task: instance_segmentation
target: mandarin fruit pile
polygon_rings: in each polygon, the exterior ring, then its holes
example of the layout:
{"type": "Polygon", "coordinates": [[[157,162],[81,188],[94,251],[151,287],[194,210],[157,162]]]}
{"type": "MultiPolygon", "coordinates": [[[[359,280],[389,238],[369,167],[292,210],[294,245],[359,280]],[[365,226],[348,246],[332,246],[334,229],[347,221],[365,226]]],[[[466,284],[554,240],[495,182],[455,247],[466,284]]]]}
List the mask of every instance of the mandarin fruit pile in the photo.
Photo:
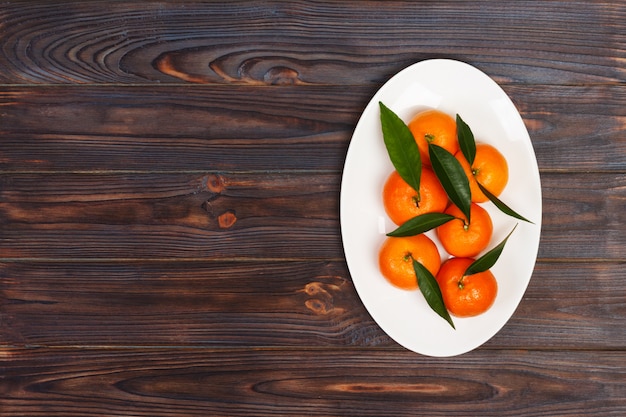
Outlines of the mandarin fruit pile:
{"type": "Polygon", "coordinates": [[[387,237],[379,251],[379,265],[382,275],[394,286],[407,290],[418,289],[418,282],[413,265],[413,259],[423,265],[435,278],[439,286],[446,309],[455,317],[472,317],[485,312],[493,305],[499,286],[490,270],[465,276],[466,269],[490,244],[494,227],[489,214],[480,204],[489,201],[479,187],[478,183],[495,196],[500,195],[508,181],[508,165],[502,154],[494,147],[485,143],[476,142],[475,158],[471,166],[459,148],[456,120],[449,115],[437,109],[431,109],[419,113],[407,124],[418,146],[422,163],[419,193],[403,180],[396,170],[392,171],[385,183],[382,194],[385,211],[391,220],[398,226],[417,216],[429,213],[446,213],[455,218],[435,228],[434,234],[445,251],[443,263],[438,247],[432,239],[424,233],[406,237],[387,237]],[[456,158],[465,172],[469,182],[471,195],[470,218],[469,223],[461,210],[452,202],[431,166],[429,154],[429,144],[437,145],[446,150],[456,158]]]}

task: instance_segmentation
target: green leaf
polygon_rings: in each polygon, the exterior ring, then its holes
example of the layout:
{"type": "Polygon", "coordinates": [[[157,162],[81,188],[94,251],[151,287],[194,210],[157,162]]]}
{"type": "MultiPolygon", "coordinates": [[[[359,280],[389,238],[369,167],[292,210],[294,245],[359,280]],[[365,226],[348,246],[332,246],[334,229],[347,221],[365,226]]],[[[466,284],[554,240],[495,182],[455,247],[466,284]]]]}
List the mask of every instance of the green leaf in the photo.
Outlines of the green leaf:
{"type": "Polygon", "coordinates": [[[381,123],[384,142],[391,161],[394,167],[401,177],[417,192],[419,197],[419,189],[421,173],[421,159],[418,146],[408,126],[391,110],[379,101],[381,123]]]}
{"type": "Polygon", "coordinates": [[[469,182],[464,170],[456,158],[449,152],[445,149],[437,145],[431,143],[429,146],[429,152],[432,168],[452,202],[460,209],[465,216],[469,224],[470,222],[471,196],[469,182]]]}
{"type": "Polygon", "coordinates": [[[443,318],[454,328],[455,328],[454,324],[445,306],[440,288],[436,280],[427,268],[426,268],[420,263],[413,259],[413,266],[417,277],[418,285],[428,304],[431,308],[434,311],[443,318]]]}
{"type": "Polygon", "coordinates": [[[502,252],[507,241],[517,226],[517,223],[514,227],[504,240],[495,247],[476,260],[471,264],[467,268],[464,275],[470,275],[486,271],[490,269],[497,261],[502,252]]]}
{"type": "Polygon", "coordinates": [[[461,117],[457,114],[456,116],[457,134],[460,149],[471,167],[473,163],[475,158],[476,150],[475,138],[469,126],[463,121],[461,117]]]}
{"type": "Polygon", "coordinates": [[[396,237],[414,236],[429,231],[451,220],[455,219],[455,217],[451,215],[443,213],[428,213],[416,216],[410,219],[393,231],[387,234],[387,236],[396,237]]]}
{"type": "Polygon", "coordinates": [[[534,223],[516,212],[499,199],[485,188],[481,184],[477,182],[480,189],[499,210],[508,215],[518,219],[529,223],[534,224],[534,223]]]}

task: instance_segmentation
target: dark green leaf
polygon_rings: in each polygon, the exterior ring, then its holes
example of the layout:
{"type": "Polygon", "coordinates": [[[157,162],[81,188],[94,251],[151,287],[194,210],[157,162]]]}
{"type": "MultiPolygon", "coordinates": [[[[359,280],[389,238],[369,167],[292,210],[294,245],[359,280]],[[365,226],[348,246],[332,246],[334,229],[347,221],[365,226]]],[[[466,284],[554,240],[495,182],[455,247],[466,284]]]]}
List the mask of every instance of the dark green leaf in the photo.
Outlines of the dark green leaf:
{"type": "Polygon", "coordinates": [[[469,266],[466,270],[464,275],[470,275],[486,271],[490,269],[497,261],[502,252],[507,241],[517,226],[517,223],[512,230],[502,242],[469,265],[469,266]]]}
{"type": "Polygon", "coordinates": [[[456,158],[449,152],[445,149],[437,145],[431,143],[429,146],[429,152],[432,168],[452,202],[460,209],[465,216],[469,224],[470,222],[470,217],[471,197],[469,181],[462,167],[456,158]]]}
{"type": "Polygon", "coordinates": [[[427,268],[426,268],[420,263],[413,259],[413,266],[417,277],[418,285],[428,304],[431,308],[434,311],[443,318],[454,328],[455,327],[453,322],[444,303],[442,293],[436,280],[427,268]]]}
{"type": "Polygon", "coordinates": [[[473,163],[475,158],[476,150],[476,146],[474,136],[469,126],[463,121],[461,117],[457,114],[456,116],[457,134],[460,149],[471,167],[473,163]]]}
{"type": "Polygon", "coordinates": [[[387,234],[387,236],[396,237],[414,236],[431,230],[455,218],[454,216],[442,213],[427,213],[412,218],[393,231],[387,234]]]}
{"type": "Polygon", "coordinates": [[[534,224],[533,222],[520,215],[491,193],[479,183],[477,182],[480,189],[499,210],[508,215],[518,219],[529,223],[534,224]]]}
{"type": "Polygon", "coordinates": [[[421,158],[417,144],[408,126],[391,110],[379,101],[382,130],[385,145],[391,161],[394,167],[401,177],[417,192],[419,197],[419,189],[421,173],[421,158]]]}

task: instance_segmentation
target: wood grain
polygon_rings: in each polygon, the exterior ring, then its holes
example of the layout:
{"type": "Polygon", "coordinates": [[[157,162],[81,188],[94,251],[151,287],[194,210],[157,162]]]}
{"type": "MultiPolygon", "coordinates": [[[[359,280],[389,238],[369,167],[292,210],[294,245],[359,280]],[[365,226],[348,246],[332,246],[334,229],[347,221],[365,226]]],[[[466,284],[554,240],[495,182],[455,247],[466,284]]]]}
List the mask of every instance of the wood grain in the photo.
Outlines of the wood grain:
{"type": "Polygon", "coordinates": [[[626,69],[626,4],[621,1],[283,1],[217,1],[143,2],[86,0],[55,2],[5,1],[0,8],[0,412],[4,416],[464,416],[626,416],[625,260],[626,188],[626,69]],[[361,303],[344,259],[339,224],[340,175],[354,129],[366,104],[390,77],[412,63],[431,58],[454,58],[476,66],[497,81],[516,104],[529,131],[540,168],[543,200],[542,233],[538,261],[523,300],[502,330],[477,350],[455,358],[429,358],[402,349],[380,329],[361,303]]]}
{"type": "MultiPolygon", "coordinates": [[[[0,90],[0,105],[3,122],[0,126],[4,145],[0,150],[0,171],[86,171],[119,170],[141,171],[324,170],[340,171],[356,124],[363,110],[376,91],[374,87],[306,86],[272,88],[233,86],[164,87],[120,86],[43,86],[39,88],[6,87],[0,90]]],[[[596,86],[530,86],[503,85],[505,90],[519,107],[530,134],[541,170],[622,171],[626,161],[626,142],[622,139],[626,120],[623,105],[626,95],[626,85],[596,86]]]]}
{"type": "Polygon", "coordinates": [[[200,83],[260,85],[289,84],[339,84],[344,85],[378,83],[412,63],[426,58],[443,57],[472,61],[502,82],[551,84],[612,83],[623,81],[625,71],[615,62],[623,58],[625,41],[618,31],[626,17],[626,8],[623,3],[602,1],[474,2],[349,2],[307,1],[250,3],[237,1],[227,3],[188,1],[182,4],[83,1],[85,2],[15,2],[4,6],[0,19],[3,24],[4,53],[0,55],[0,82],[37,84],[130,83],[200,83]]]}
{"type": "MultiPolygon", "coordinates": [[[[139,175],[77,175],[62,178],[52,174],[47,180],[35,175],[24,183],[21,194],[27,200],[19,204],[19,194],[15,205],[0,202],[3,230],[0,253],[2,258],[199,258],[206,259],[235,258],[337,258],[342,251],[338,219],[338,176],[291,174],[280,175],[258,174],[157,176],[153,174],[139,175]]],[[[11,199],[9,184],[3,191],[4,198],[11,199]]],[[[20,176],[11,176],[9,181],[16,185],[20,176]]]]}
{"type": "MultiPolygon", "coordinates": [[[[5,343],[11,346],[27,345],[56,347],[83,346],[186,346],[205,347],[238,346],[258,347],[267,346],[396,346],[372,320],[360,301],[344,262],[219,261],[169,262],[68,262],[7,262],[0,264],[1,297],[4,315],[0,327],[5,343]]],[[[623,349],[626,345],[626,336],[623,331],[625,289],[621,284],[626,276],[623,262],[582,263],[539,262],[533,275],[527,294],[511,320],[499,334],[486,344],[491,348],[564,349],[574,346],[578,349],[623,349]]]]}
{"type": "Polygon", "coordinates": [[[624,352],[570,352],[565,360],[559,352],[497,351],[486,350],[451,359],[420,358],[403,350],[344,349],[335,350],[243,349],[189,350],[181,349],[127,350],[3,349],[3,358],[10,359],[0,385],[6,399],[3,405],[3,416],[48,416],[52,414],[106,416],[246,416],[250,415],[369,416],[460,415],[503,416],[622,416],[626,411],[623,363],[626,359],[624,352]]]}

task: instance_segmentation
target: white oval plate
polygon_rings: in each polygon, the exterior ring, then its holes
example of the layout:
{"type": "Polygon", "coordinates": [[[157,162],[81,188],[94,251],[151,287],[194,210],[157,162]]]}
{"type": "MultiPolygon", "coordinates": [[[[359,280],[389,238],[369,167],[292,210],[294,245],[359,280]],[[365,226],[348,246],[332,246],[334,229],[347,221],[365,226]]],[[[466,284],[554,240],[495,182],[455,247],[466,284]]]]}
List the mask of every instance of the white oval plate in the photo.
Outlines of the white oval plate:
{"type": "MultiPolygon", "coordinates": [[[[454,60],[437,59],[419,62],[403,70],[390,79],[375,95],[365,109],[355,129],[347,154],[341,184],[340,215],[342,238],[348,267],[361,300],[378,325],[395,341],[409,350],[428,356],[444,357],[462,354],[482,345],[497,333],[511,317],[523,297],[533,272],[539,246],[542,210],[540,178],[532,143],[521,116],[505,92],[488,76],[474,67],[454,60]],[[408,291],[395,288],[379,273],[378,252],[387,232],[397,228],[386,216],[382,201],[383,184],[393,168],[384,145],[380,124],[379,101],[384,103],[407,123],[415,113],[428,108],[437,108],[453,116],[458,113],[472,130],[477,142],[490,143],[499,149],[509,164],[509,183],[499,198],[534,224],[519,221],[502,213],[491,203],[480,204],[491,214],[494,225],[494,234],[488,250],[498,243],[518,224],[492,271],[498,280],[499,290],[494,305],[484,314],[471,318],[453,318],[456,330],[430,309],[420,291],[408,291]]],[[[427,233],[438,244],[443,261],[447,256],[432,231],[427,233]]]]}

